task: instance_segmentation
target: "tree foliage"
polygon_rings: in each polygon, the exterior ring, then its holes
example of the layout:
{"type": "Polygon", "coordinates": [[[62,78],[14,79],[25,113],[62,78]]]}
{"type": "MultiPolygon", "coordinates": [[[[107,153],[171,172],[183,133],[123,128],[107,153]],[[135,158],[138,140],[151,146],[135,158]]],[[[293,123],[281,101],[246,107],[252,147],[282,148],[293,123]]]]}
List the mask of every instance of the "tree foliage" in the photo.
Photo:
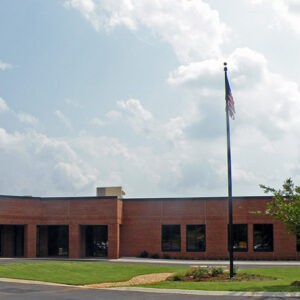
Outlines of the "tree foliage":
{"type": "Polygon", "coordinates": [[[288,178],[284,183],[281,189],[276,190],[276,189],[264,185],[260,185],[264,192],[273,194],[273,198],[271,202],[268,203],[265,211],[256,213],[262,214],[273,217],[282,221],[285,225],[288,231],[298,236],[300,235],[300,186],[295,186],[291,178],[288,178]]]}

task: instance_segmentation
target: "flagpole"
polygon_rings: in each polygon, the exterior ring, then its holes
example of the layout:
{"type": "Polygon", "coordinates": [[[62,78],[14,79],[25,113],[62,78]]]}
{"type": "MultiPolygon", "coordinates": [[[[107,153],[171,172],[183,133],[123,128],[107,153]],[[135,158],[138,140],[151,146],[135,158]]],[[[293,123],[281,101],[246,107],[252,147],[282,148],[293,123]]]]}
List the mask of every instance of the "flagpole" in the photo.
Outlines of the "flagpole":
{"type": "Polygon", "coordinates": [[[227,159],[228,181],[228,202],[229,222],[229,226],[228,230],[229,238],[229,248],[230,270],[230,278],[233,278],[233,241],[232,208],[232,183],[231,162],[231,156],[230,135],[229,110],[227,96],[228,90],[228,85],[227,87],[228,82],[227,75],[227,64],[228,63],[224,62],[225,87],[225,91],[226,113],[226,119],[227,141],[227,159]]]}

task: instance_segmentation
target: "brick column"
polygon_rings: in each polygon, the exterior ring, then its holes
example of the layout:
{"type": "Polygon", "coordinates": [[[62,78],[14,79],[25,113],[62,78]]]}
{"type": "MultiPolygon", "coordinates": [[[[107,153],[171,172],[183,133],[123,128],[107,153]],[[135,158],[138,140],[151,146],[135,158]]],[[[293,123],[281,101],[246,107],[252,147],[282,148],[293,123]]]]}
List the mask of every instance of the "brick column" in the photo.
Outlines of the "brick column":
{"type": "Polygon", "coordinates": [[[80,226],[77,224],[70,224],[69,227],[69,258],[80,258],[80,226]]]}
{"type": "Polygon", "coordinates": [[[28,224],[25,226],[24,241],[24,256],[29,258],[33,258],[36,257],[36,245],[37,229],[36,224],[28,224]]]}
{"type": "Polygon", "coordinates": [[[111,258],[119,258],[120,256],[120,252],[119,254],[120,248],[120,225],[116,223],[114,224],[109,224],[108,227],[108,257],[111,258]]]}

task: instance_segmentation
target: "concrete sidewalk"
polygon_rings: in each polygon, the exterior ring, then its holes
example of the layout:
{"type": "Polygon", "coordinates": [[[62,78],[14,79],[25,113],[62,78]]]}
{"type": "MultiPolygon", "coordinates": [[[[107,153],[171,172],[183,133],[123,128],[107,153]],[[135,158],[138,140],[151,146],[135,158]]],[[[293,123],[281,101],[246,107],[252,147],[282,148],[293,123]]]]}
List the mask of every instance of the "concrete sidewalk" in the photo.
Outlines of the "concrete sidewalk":
{"type": "MultiPolygon", "coordinates": [[[[229,260],[192,260],[170,259],[157,259],[145,258],[127,257],[123,257],[118,259],[111,259],[110,261],[127,263],[156,264],[171,264],[193,266],[197,265],[198,266],[215,265],[226,266],[229,264],[229,260]]],[[[300,261],[250,261],[234,260],[234,264],[238,266],[285,266],[300,267],[300,261]]]]}
{"type": "Polygon", "coordinates": [[[169,289],[144,288],[134,287],[120,287],[118,288],[109,288],[109,290],[138,292],[149,293],[172,294],[196,295],[209,296],[237,296],[242,297],[240,296],[249,297],[274,297],[287,298],[291,297],[296,298],[300,297],[300,292],[246,292],[240,291],[242,292],[220,291],[214,291],[192,290],[169,289]]]}

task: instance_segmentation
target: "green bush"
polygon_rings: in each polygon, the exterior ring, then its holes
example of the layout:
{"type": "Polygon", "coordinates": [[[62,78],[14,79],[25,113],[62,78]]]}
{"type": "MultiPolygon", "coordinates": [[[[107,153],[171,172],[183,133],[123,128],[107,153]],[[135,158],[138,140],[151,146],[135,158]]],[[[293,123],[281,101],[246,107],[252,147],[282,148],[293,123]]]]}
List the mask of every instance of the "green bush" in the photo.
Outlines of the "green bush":
{"type": "Polygon", "coordinates": [[[173,281],[181,281],[183,279],[184,275],[181,273],[174,273],[176,274],[172,275],[172,277],[171,277],[173,281]]]}
{"type": "Polygon", "coordinates": [[[149,255],[147,251],[143,251],[140,255],[140,257],[145,258],[147,258],[149,255]]]}
{"type": "Polygon", "coordinates": [[[156,253],[152,255],[151,258],[156,259],[160,258],[159,257],[159,254],[156,253]]]}
{"type": "Polygon", "coordinates": [[[191,276],[195,279],[200,279],[208,275],[208,270],[207,268],[197,267],[192,269],[191,276]]]}
{"type": "Polygon", "coordinates": [[[221,267],[213,267],[210,269],[210,273],[212,277],[215,277],[219,275],[219,274],[223,274],[224,273],[224,269],[221,267]]]}
{"type": "Polygon", "coordinates": [[[165,259],[171,259],[171,256],[167,254],[164,254],[163,257],[165,259]]]}

